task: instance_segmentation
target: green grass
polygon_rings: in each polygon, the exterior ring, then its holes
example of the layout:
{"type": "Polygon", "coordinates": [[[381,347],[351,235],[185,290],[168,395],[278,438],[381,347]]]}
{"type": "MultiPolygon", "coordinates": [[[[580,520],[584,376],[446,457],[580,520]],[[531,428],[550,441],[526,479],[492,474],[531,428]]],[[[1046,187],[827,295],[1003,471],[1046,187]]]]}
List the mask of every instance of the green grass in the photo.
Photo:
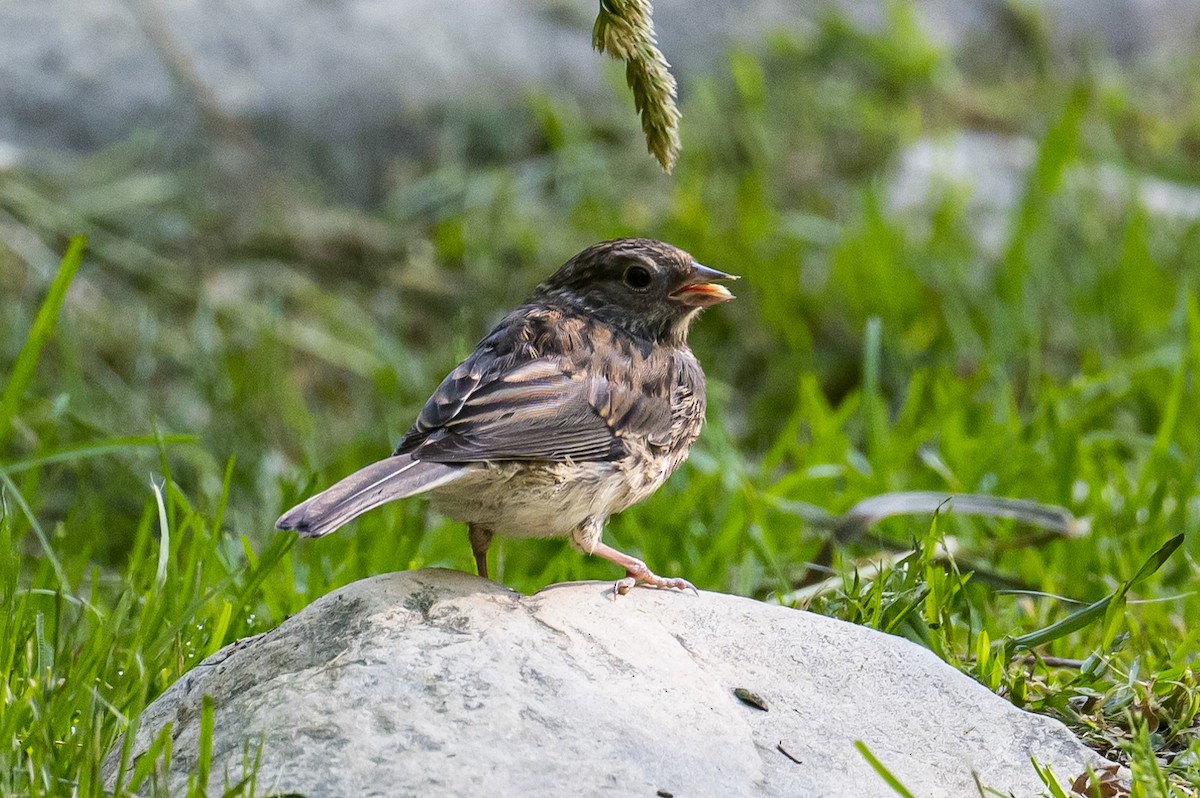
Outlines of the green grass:
{"type": "MultiPolygon", "coordinates": [[[[561,96],[532,99],[525,136],[492,130],[487,119],[447,128],[439,152],[421,163],[397,162],[391,193],[372,210],[341,207],[266,164],[224,172],[222,152],[185,166],[149,167],[143,141],[47,173],[0,172],[0,651],[5,691],[0,717],[0,794],[98,796],[100,761],[145,705],[202,658],[240,637],[269,629],[325,592],[374,573],[427,566],[473,567],[464,530],[410,500],[379,511],[326,540],[298,542],[271,525],[289,503],[389,450],[443,374],[547,272],[587,243],[625,233],[663,237],[742,277],[738,301],[706,314],[692,338],[711,380],[709,424],[689,463],[654,497],[610,523],[613,543],[703,587],[787,602],[912,638],[1018,705],[1062,719],[1099,750],[1132,763],[1136,796],[1195,795],[1200,788],[1200,591],[1200,225],[1141,208],[1131,190],[1106,193],[1084,178],[1102,164],[1200,189],[1200,83],[1098,64],[1045,66],[1043,47],[1028,41],[1004,70],[974,70],[922,41],[901,9],[883,34],[865,36],[832,19],[804,41],[776,41],[761,55],[734,53],[724,74],[685,92],[684,150],[673,178],[656,171],[622,96],[600,109],[561,96]],[[951,186],[921,209],[897,213],[885,200],[889,164],[914,139],[967,127],[1030,137],[1038,153],[999,250],[981,245],[963,188],[951,186]],[[1078,522],[1056,532],[1017,521],[952,513],[893,516],[865,528],[835,521],[867,497],[918,490],[1024,499],[1063,508],[1078,522]]],[[[524,592],[561,580],[616,577],[609,564],[581,557],[561,541],[500,541],[493,562],[497,579],[524,592]]],[[[163,788],[169,737],[119,791],[149,795],[163,788]]],[[[1172,77],[1200,72],[1199,61],[1173,65],[1172,77]]]]}

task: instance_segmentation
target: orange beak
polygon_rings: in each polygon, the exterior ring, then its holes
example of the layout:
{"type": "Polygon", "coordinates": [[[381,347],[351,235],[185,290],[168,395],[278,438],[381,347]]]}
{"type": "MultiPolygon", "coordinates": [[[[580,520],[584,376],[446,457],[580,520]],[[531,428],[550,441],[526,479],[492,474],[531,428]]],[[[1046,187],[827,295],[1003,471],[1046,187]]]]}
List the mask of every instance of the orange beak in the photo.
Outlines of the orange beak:
{"type": "Polygon", "coordinates": [[[671,298],[693,307],[706,308],[733,299],[734,295],[724,286],[714,281],[740,279],[735,275],[728,274],[702,265],[698,263],[693,263],[693,271],[688,280],[683,286],[671,294],[671,298]]]}

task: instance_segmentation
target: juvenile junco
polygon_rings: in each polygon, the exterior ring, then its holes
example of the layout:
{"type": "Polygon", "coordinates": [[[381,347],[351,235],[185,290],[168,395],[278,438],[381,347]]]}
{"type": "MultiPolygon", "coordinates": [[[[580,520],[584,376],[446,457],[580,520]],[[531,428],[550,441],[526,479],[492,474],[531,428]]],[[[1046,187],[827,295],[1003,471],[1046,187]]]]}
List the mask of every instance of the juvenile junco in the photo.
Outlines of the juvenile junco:
{"type": "Polygon", "coordinates": [[[487,576],[486,552],[495,533],[521,537],[568,537],[576,549],[608,559],[627,571],[615,587],[623,594],[636,584],[695,590],[688,580],[656,576],[644,563],[601,542],[605,519],[652,494],[686,458],[705,418],[705,375],[686,342],[689,329],[700,310],[734,298],[718,281],[737,278],[697,263],[689,254],[663,242],[645,239],[619,239],[590,246],[566,263],[535,290],[527,302],[507,316],[437,388],[392,456],[361,469],[282,515],[276,526],[314,538],[330,533],[359,515],[386,502],[429,491],[436,509],[466,524],[480,576],[487,576]]]}

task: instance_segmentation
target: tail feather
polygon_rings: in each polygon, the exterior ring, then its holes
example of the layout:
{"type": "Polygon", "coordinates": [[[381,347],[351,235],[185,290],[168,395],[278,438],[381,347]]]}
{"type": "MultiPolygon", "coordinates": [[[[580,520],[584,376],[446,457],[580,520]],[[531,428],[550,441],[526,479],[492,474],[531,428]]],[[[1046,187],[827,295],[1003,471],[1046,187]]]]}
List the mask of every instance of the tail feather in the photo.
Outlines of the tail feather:
{"type": "Polygon", "coordinates": [[[283,514],[275,524],[278,529],[293,530],[306,537],[319,537],[330,533],[362,514],[385,503],[427,491],[458,478],[466,472],[464,468],[418,460],[406,455],[390,457],[362,468],[283,514]]]}

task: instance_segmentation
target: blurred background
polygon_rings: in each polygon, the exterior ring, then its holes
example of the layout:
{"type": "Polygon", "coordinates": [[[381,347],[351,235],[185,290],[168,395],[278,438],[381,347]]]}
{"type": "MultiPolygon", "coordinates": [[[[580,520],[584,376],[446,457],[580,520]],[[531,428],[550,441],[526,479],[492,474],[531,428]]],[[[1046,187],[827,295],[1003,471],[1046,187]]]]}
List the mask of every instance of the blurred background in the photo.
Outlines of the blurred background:
{"type": "MultiPolygon", "coordinates": [[[[1195,660],[1200,509],[1200,305],[1200,5],[1188,0],[938,0],[934,2],[659,0],[654,9],[660,44],[679,81],[683,151],[669,176],[648,156],[621,66],[589,48],[596,6],[571,0],[282,2],[278,0],[7,0],[0,8],[0,374],[9,382],[72,235],[87,235],[87,250],[30,380],[0,419],[8,530],[23,584],[87,588],[98,607],[163,588],[177,572],[193,578],[160,642],[165,658],[147,690],[153,695],[206,650],[272,625],[329,589],[372,573],[422,566],[472,567],[464,530],[410,501],[373,513],[329,539],[292,545],[271,528],[282,508],[391,449],[443,375],[543,277],[588,243],[629,234],[667,239],[711,266],[742,275],[737,301],[706,313],[691,338],[710,379],[709,425],[689,463],[658,495],[610,523],[609,542],[703,588],[784,599],[909,636],[1013,696],[1015,671],[981,672],[975,641],[1036,629],[1113,590],[1174,534],[1187,535],[1117,639],[1100,629],[1070,632],[1049,652],[1079,660],[1097,651],[1166,667],[1195,660]],[[1054,532],[1010,521],[950,515],[935,532],[955,538],[955,559],[932,555],[872,597],[866,585],[836,577],[928,540],[931,512],[836,536],[831,520],[867,497],[900,490],[983,493],[1062,507],[1078,521],[1054,532]],[[163,520],[171,529],[167,563],[155,558],[163,520]],[[929,580],[936,570],[963,579],[948,593],[929,580]]],[[[499,542],[493,576],[527,592],[556,580],[617,576],[559,541],[499,542]]],[[[1195,708],[1161,746],[1186,749],[1195,708]]],[[[1086,725],[1080,708],[1052,695],[1050,710],[1086,725]]]]}

